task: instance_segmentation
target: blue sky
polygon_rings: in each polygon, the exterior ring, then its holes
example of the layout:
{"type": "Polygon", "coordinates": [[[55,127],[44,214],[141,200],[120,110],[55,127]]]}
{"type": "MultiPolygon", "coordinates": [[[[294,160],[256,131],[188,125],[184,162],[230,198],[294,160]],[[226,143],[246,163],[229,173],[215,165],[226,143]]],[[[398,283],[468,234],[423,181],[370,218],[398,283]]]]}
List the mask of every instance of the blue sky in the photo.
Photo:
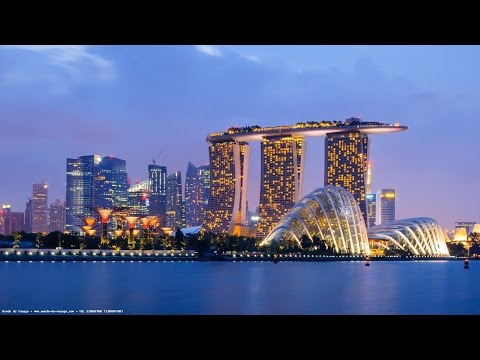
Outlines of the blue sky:
{"type": "MultiPolygon", "coordinates": [[[[125,159],[130,180],[145,179],[150,160],[164,148],[157,162],[166,165],[170,173],[180,169],[184,178],[188,160],[199,166],[208,162],[206,135],[236,125],[276,125],[315,120],[342,120],[351,116],[361,116],[364,121],[399,122],[410,127],[408,131],[396,134],[371,136],[370,158],[373,163],[373,189],[395,188],[397,192],[397,218],[428,216],[437,219],[442,226],[452,227],[455,221],[480,221],[478,149],[480,89],[480,48],[475,46],[126,46],[0,46],[0,140],[3,150],[0,154],[2,165],[0,202],[11,203],[14,211],[23,211],[33,184],[44,179],[50,184],[49,202],[65,198],[65,158],[97,153],[125,159]]],[[[324,138],[308,138],[305,193],[323,185],[324,138]]],[[[259,144],[253,144],[249,197],[250,208],[257,206],[259,195],[259,144]]]]}

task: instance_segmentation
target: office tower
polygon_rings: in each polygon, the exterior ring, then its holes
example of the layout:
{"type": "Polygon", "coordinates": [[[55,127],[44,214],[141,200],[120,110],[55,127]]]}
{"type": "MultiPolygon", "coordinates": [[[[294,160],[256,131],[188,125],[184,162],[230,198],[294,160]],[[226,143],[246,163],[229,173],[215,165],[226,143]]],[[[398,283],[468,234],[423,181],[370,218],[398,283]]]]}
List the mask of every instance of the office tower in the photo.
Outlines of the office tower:
{"type": "Polygon", "coordinates": [[[371,161],[367,161],[367,168],[366,187],[366,194],[372,194],[371,190],[372,176],[372,166],[371,161]]]}
{"type": "Polygon", "coordinates": [[[327,133],[325,141],[325,185],[340,186],[344,188],[352,194],[359,205],[361,211],[365,222],[367,225],[367,215],[365,198],[366,190],[366,182],[368,155],[368,146],[369,148],[368,136],[358,131],[327,133]]]}
{"type": "Polygon", "coordinates": [[[198,175],[198,169],[189,161],[186,173],[185,188],[185,209],[186,225],[189,227],[199,225],[198,223],[200,216],[200,200],[201,194],[200,181],[198,175]]]}
{"type": "Polygon", "coordinates": [[[62,232],[65,231],[65,206],[64,202],[63,202],[56,198],[56,201],[50,205],[49,216],[49,232],[58,231],[62,232]]]}
{"type": "Polygon", "coordinates": [[[391,222],[395,220],[395,197],[396,197],[394,189],[382,189],[377,192],[377,216],[376,223],[377,225],[384,224],[391,222]]]}
{"type": "Polygon", "coordinates": [[[370,194],[366,194],[366,198],[367,218],[367,227],[369,228],[376,225],[377,206],[376,195],[377,194],[372,194],[368,193],[370,194]]]}
{"type": "Polygon", "coordinates": [[[166,226],[172,228],[176,229],[185,227],[185,219],[183,202],[181,172],[177,171],[167,177],[167,213],[166,226]]]}
{"type": "Polygon", "coordinates": [[[24,213],[20,212],[11,212],[10,204],[3,204],[2,208],[0,211],[0,234],[7,235],[11,235],[16,232],[20,232],[23,231],[24,213]]]}
{"type": "Polygon", "coordinates": [[[33,184],[32,209],[32,233],[43,232],[48,232],[48,209],[47,205],[48,199],[48,185],[42,180],[42,184],[33,184]]]}
{"type": "Polygon", "coordinates": [[[246,201],[249,157],[250,155],[250,145],[242,142],[228,141],[222,141],[220,142],[210,142],[209,149],[210,173],[210,192],[203,227],[204,231],[219,233],[227,233],[232,234],[237,223],[246,223],[246,201]]]}
{"type": "Polygon", "coordinates": [[[94,182],[96,167],[100,162],[102,158],[98,155],[90,155],[77,158],[67,158],[66,179],[66,203],[65,207],[66,215],[66,230],[72,232],[78,232],[83,224],[81,219],[87,216],[91,216],[95,215],[94,208],[94,182]]]}
{"type": "Polygon", "coordinates": [[[128,206],[132,215],[137,216],[144,216],[149,215],[151,187],[150,184],[151,181],[148,179],[131,186],[127,191],[128,195],[128,206]]]}
{"type": "Polygon", "coordinates": [[[94,196],[93,207],[94,209],[101,208],[112,209],[120,207],[126,207],[128,202],[127,191],[129,186],[128,184],[126,168],[126,162],[127,161],[109,156],[108,156],[102,158],[95,168],[94,187],[94,196]]]}
{"type": "Polygon", "coordinates": [[[209,165],[206,165],[197,167],[198,178],[200,183],[200,193],[201,191],[199,206],[199,216],[197,220],[197,225],[203,224],[206,210],[208,204],[208,200],[210,189],[210,169],[209,165]]]}
{"type": "Polygon", "coordinates": [[[260,219],[257,226],[256,236],[263,239],[275,226],[281,219],[295,204],[300,198],[302,193],[303,175],[305,156],[306,143],[302,138],[290,137],[270,137],[262,139],[261,148],[261,176],[260,191],[259,214],[260,219]]]}
{"type": "Polygon", "coordinates": [[[32,199],[28,199],[25,210],[24,214],[24,226],[23,228],[26,233],[32,233],[32,203],[33,203],[32,199]]]}
{"type": "Polygon", "coordinates": [[[150,210],[150,215],[155,215],[160,216],[160,226],[165,226],[166,208],[166,197],[167,167],[154,164],[148,166],[149,173],[150,187],[151,190],[149,202],[150,210]]]}

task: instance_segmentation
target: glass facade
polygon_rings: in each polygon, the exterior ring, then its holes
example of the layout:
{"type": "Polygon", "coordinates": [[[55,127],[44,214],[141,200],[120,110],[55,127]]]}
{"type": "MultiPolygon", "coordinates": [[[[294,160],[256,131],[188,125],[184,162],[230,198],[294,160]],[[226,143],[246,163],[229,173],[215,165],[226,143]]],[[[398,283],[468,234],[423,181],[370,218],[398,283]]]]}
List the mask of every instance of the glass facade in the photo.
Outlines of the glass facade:
{"type": "Polygon", "coordinates": [[[167,175],[167,166],[152,165],[148,166],[150,185],[151,183],[151,192],[149,202],[150,210],[149,208],[150,215],[156,215],[160,216],[160,226],[165,226],[166,208],[166,197],[167,175]]]}
{"type": "Polygon", "coordinates": [[[67,158],[66,177],[66,203],[65,207],[66,215],[66,230],[72,232],[78,232],[82,224],[82,218],[86,216],[95,216],[94,209],[94,189],[95,167],[99,164],[101,157],[97,155],[89,155],[76,158],[67,158]]]}
{"type": "Polygon", "coordinates": [[[378,225],[368,229],[368,235],[369,239],[387,241],[387,247],[396,248],[410,252],[414,255],[423,255],[427,256],[442,255],[449,255],[444,233],[438,224],[435,219],[424,217],[418,217],[399,220],[394,221],[387,224],[378,225]]]}
{"type": "Polygon", "coordinates": [[[199,214],[197,221],[197,225],[201,225],[203,223],[207,206],[208,206],[208,201],[210,189],[210,168],[208,164],[203,166],[199,166],[197,169],[200,191],[199,214]]]}
{"type": "Polygon", "coordinates": [[[58,198],[55,202],[50,205],[49,216],[49,232],[58,231],[62,232],[65,231],[65,204],[61,201],[58,198]]]}
{"type": "Polygon", "coordinates": [[[294,241],[301,245],[301,237],[305,235],[312,239],[317,236],[320,240],[325,240],[328,246],[334,248],[337,253],[348,254],[369,254],[370,250],[368,242],[367,232],[360,209],[352,194],[341,187],[326,186],[315,190],[301,200],[292,208],[288,212],[262,242],[261,245],[267,245],[274,241],[294,241]]]}
{"type": "Polygon", "coordinates": [[[32,209],[32,213],[31,224],[33,233],[42,232],[49,232],[48,223],[48,208],[47,204],[48,200],[48,186],[43,180],[41,184],[33,184],[32,209]]]}
{"type": "Polygon", "coordinates": [[[209,147],[210,173],[210,190],[203,228],[206,232],[227,233],[232,234],[236,223],[246,221],[246,201],[248,170],[248,166],[250,151],[250,145],[246,143],[237,143],[233,141],[227,141],[225,142],[211,143],[209,147]]]}
{"type": "Polygon", "coordinates": [[[129,213],[134,216],[142,216],[149,215],[149,201],[151,190],[150,180],[145,180],[132,186],[127,190],[128,196],[128,201],[129,213]]]}
{"type": "Polygon", "coordinates": [[[391,222],[395,220],[395,201],[396,195],[394,189],[382,189],[377,192],[377,213],[376,224],[380,225],[381,224],[385,224],[391,222]]]}
{"type": "Polygon", "coordinates": [[[351,131],[347,132],[330,133],[326,135],[325,144],[325,185],[340,186],[352,193],[359,206],[363,216],[365,223],[367,223],[367,214],[365,198],[366,190],[368,151],[369,145],[368,136],[358,131],[351,131]]]}
{"type": "Polygon", "coordinates": [[[166,222],[166,226],[172,228],[176,229],[185,227],[185,216],[183,206],[182,185],[181,172],[177,171],[167,177],[167,203],[166,222]]]}
{"type": "Polygon", "coordinates": [[[186,226],[189,227],[199,226],[203,223],[206,209],[208,202],[208,198],[210,186],[210,171],[208,165],[196,167],[190,162],[189,162],[186,175],[185,188],[185,208],[186,226]]]}
{"type": "Polygon", "coordinates": [[[376,225],[377,205],[377,198],[376,194],[367,194],[366,197],[367,217],[367,227],[371,227],[376,225]]]}
{"type": "Polygon", "coordinates": [[[103,157],[95,168],[94,191],[94,208],[101,208],[112,209],[120,207],[126,207],[128,202],[128,198],[127,194],[128,184],[126,168],[126,161],[124,160],[112,157],[103,157]]]}
{"type": "Polygon", "coordinates": [[[301,195],[301,186],[303,182],[303,165],[305,150],[305,142],[302,138],[286,137],[264,138],[261,145],[261,179],[260,190],[259,213],[260,220],[257,226],[256,235],[261,238],[265,237],[275,226],[285,213],[294,205],[301,195]]]}

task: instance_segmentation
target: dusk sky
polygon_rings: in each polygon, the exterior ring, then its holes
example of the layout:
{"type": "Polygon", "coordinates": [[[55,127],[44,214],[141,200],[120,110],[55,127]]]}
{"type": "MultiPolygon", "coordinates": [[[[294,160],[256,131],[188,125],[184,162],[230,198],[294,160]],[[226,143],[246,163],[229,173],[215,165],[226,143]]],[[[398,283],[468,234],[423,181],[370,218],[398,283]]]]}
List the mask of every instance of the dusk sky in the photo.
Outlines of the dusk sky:
{"type": "MultiPolygon", "coordinates": [[[[443,227],[452,228],[455,221],[480,221],[478,148],[480,128],[480,46],[117,46],[0,46],[0,139],[2,146],[0,158],[2,164],[0,202],[12,204],[12,211],[24,211],[26,201],[32,194],[32,184],[45,180],[49,185],[49,203],[65,198],[66,158],[92,154],[109,155],[126,160],[128,176],[133,182],[147,178],[147,165],[163,149],[156,164],[166,165],[169,174],[180,169],[184,181],[188,160],[198,166],[208,164],[208,147],[205,139],[208,133],[225,130],[231,126],[259,125],[266,126],[295,124],[300,121],[342,120],[359,115],[364,121],[397,122],[410,128],[404,132],[370,136],[370,159],[373,164],[372,189],[393,188],[397,191],[396,219],[420,216],[434,217],[443,227]]],[[[307,138],[306,176],[304,194],[324,185],[324,138],[307,138]]],[[[250,209],[254,209],[259,201],[260,145],[252,143],[248,200],[250,209]]]]}

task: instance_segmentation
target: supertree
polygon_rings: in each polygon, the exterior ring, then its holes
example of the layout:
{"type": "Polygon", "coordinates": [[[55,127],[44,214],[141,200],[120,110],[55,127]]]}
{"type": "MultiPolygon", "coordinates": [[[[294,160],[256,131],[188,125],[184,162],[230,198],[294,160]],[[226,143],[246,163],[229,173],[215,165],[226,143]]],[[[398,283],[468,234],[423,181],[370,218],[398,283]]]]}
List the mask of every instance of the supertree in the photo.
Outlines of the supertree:
{"type": "Polygon", "coordinates": [[[113,209],[100,208],[96,210],[100,216],[102,224],[102,230],[101,243],[100,241],[101,246],[106,246],[107,248],[109,244],[108,233],[108,222],[110,215],[113,211],[113,209]]]}
{"type": "Polygon", "coordinates": [[[125,219],[128,225],[129,231],[129,236],[128,245],[129,249],[134,249],[135,247],[134,230],[135,224],[138,218],[139,217],[133,216],[126,216],[125,219]]]}

